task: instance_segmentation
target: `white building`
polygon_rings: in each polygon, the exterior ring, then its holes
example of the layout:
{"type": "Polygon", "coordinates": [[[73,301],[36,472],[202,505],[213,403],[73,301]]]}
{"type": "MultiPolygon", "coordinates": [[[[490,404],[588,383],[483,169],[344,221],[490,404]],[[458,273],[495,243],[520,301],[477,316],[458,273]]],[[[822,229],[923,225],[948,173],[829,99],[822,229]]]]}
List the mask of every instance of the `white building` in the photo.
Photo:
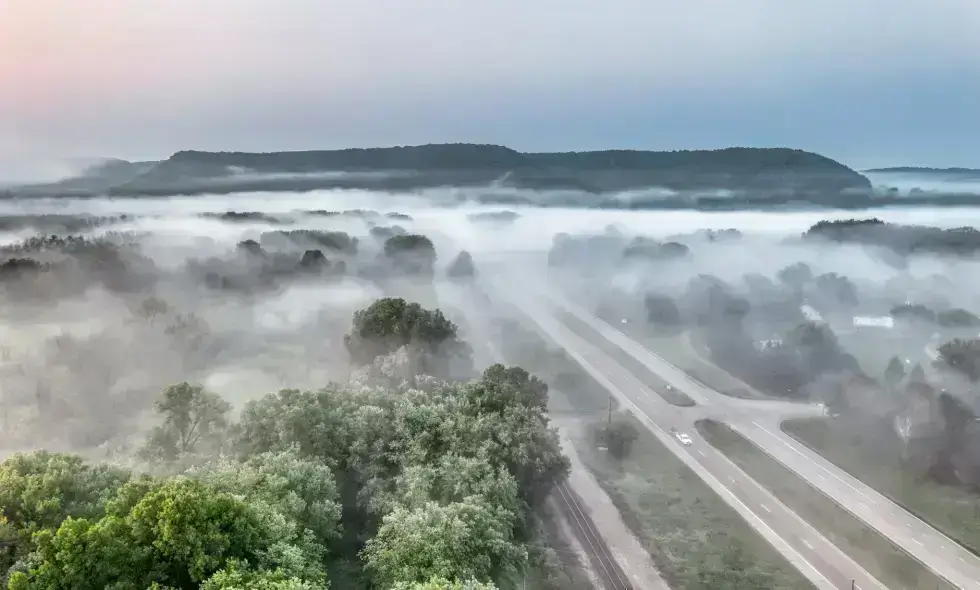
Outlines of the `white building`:
{"type": "Polygon", "coordinates": [[[869,317],[871,316],[853,316],[853,327],[873,327],[890,329],[894,327],[894,319],[889,316],[869,317]]]}
{"type": "Polygon", "coordinates": [[[800,310],[804,317],[807,321],[816,322],[821,322],[823,319],[821,315],[818,311],[808,304],[804,304],[800,306],[800,310]]]}

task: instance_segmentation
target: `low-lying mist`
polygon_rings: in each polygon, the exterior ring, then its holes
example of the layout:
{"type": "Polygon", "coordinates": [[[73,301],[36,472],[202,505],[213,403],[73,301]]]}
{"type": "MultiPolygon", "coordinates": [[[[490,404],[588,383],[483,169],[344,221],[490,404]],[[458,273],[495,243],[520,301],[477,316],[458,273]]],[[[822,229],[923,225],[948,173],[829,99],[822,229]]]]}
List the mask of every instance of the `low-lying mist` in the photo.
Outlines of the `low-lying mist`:
{"type": "MultiPolygon", "coordinates": [[[[164,386],[181,381],[199,382],[237,406],[283,387],[309,388],[348,378],[354,369],[343,342],[355,312],[388,295],[443,310],[480,349],[484,335],[466,328],[485,319],[486,305],[456,291],[451,275],[473,263],[482,280],[513,289],[524,288],[521,277],[532,277],[641,339],[683,335],[692,350],[727,368],[765,394],[800,399],[832,400],[844,376],[882,384],[890,359],[900,358],[904,376],[920,365],[932,374],[938,347],[955,338],[975,339],[980,328],[980,283],[975,254],[980,242],[975,234],[950,229],[980,224],[980,213],[973,209],[893,209],[875,212],[882,224],[817,224],[856,216],[851,212],[722,213],[625,211],[485,206],[438,207],[435,193],[409,196],[361,191],[317,191],[303,194],[267,193],[167,198],[0,200],[0,285],[6,292],[0,323],[3,336],[3,431],[6,450],[39,446],[68,449],[125,448],[148,428],[153,401],[164,386]],[[854,316],[891,317],[893,328],[858,327],[854,316]],[[804,306],[817,310],[822,323],[807,322],[804,306]],[[785,348],[767,348],[762,342],[785,344],[785,348]]],[[[952,372],[937,387],[950,390],[969,407],[979,407],[971,379],[952,372]]],[[[878,419],[892,419],[906,404],[868,394],[867,411],[878,419]]],[[[478,371],[492,362],[478,353],[478,371]]]]}

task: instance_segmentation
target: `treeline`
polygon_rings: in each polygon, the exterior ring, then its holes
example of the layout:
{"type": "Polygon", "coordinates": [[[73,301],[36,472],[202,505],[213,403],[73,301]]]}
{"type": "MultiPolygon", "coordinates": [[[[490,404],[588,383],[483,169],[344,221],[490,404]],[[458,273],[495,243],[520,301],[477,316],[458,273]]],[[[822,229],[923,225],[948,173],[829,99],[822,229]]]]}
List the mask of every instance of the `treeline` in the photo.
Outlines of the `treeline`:
{"type": "MultiPolygon", "coordinates": [[[[241,240],[230,255],[189,259],[177,272],[208,288],[246,293],[278,288],[287,281],[313,277],[323,278],[353,276],[381,283],[398,278],[431,283],[435,276],[436,249],[426,235],[409,233],[399,225],[372,225],[367,242],[345,232],[303,229],[266,231],[251,239],[241,240]]],[[[91,284],[98,283],[113,291],[130,292],[145,290],[168,274],[140,252],[140,235],[110,232],[97,238],[75,235],[38,235],[0,248],[0,287],[14,298],[36,297],[54,298],[80,293],[91,284]]],[[[472,256],[463,250],[449,265],[449,276],[454,279],[465,279],[476,274],[472,256]]],[[[246,212],[231,217],[255,220],[256,216],[246,212]]]]}
{"type": "Polygon", "coordinates": [[[357,313],[345,342],[355,364],[364,364],[350,383],[334,383],[315,391],[283,390],[247,404],[236,422],[229,403],[198,385],[182,383],[166,388],[156,403],[158,422],[137,455],[145,462],[141,470],[110,464],[88,464],[77,456],[40,451],[13,455],[0,464],[0,570],[9,588],[93,589],[128,588],[307,590],[315,588],[484,589],[517,587],[529,571],[547,571],[556,558],[541,546],[535,514],[555,483],[565,477],[569,466],[546,414],[548,386],[519,367],[492,366],[476,379],[455,379],[468,367],[469,349],[443,314],[400,299],[383,299],[357,313]]]}
{"type": "Polygon", "coordinates": [[[819,239],[840,243],[849,243],[885,247],[901,255],[921,253],[967,255],[980,250],[980,231],[968,226],[949,229],[888,223],[876,218],[821,221],[811,227],[803,234],[803,238],[808,240],[819,239]]]}

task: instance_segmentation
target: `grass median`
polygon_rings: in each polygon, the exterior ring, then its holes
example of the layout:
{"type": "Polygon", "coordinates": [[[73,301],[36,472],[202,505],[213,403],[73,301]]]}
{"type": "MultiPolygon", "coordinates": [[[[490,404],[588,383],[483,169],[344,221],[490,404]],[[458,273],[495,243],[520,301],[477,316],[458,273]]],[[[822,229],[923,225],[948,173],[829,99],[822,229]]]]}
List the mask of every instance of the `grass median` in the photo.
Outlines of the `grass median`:
{"type": "Polygon", "coordinates": [[[809,523],[825,537],[889,588],[900,588],[930,590],[955,590],[956,586],[951,585],[902,549],[861,521],[819,490],[813,487],[741,435],[723,424],[712,420],[704,420],[697,423],[698,432],[758,483],[770,491],[776,498],[809,523]]]}
{"type": "Polygon", "coordinates": [[[654,373],[641,362],[618,346],[610,342],[593,328],[573,314],[557,310],[555,316],[570,330],[593,345],[643,382],[646,386],[659,395],[667,402],[673,405],[687,407],[695,405],[694,401],[687,395],[675,388],[667,388],[667,383],[654,373]]]}
{"type": "Polygon", "coordinates": [[[945,485],[910,473],[903,467],[900,444],[883,444],[881,440],[871,440],[869,436],[843,428],[834,419],[818,418],[786,421],[782,426],[785,432],[845,471],[917,516],[976,554],[980,555],[980,494],[966,489],[945,485]]]}
{"type": "MultiPolygon", "coordinates": [[[[566,430],[581,459],[616,505],[624,520],[647,550],[660,573],[672,587],[699,590],[730,588],[758,590],[813,588],[810,582],[799,572],[639,421],[630,415],[626,419],[634,422],[638,435],[625,459],[616,459],[596,446],[585,428],[566,430]]],[[[516,362],[557,389],[580,423],[603,420],[609,407],[609,393],[564,352],[548,345],[540,335],[514,322],[502,322],[500,336],[502,354],[511,362],[516,362]]],[[[559,410],[551,411],[560,422],[559,410]]]]}

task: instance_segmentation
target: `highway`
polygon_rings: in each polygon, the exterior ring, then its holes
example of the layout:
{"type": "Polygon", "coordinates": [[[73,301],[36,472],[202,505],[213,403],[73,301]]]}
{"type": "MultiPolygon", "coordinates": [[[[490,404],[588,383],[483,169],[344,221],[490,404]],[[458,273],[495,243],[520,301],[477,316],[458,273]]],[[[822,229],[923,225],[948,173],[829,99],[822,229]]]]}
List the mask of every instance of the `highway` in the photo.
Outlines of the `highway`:
{"type": "MultiPolygon", "coordinates": [[[[522,286],[521,290],[498,290],[497,294],[518,306],[553,340],[572,354],[590,373],[604,375],[600,382],[637,411],[646,414],[651,426],[660,433],[671,426],[687,430],[695,440],[694,450],[707,453],[711,446],[698,439],[692,425],[698,416],[721,419],[857,517],[890,539],[943,577],[960,588],[980,589],[980,559],[910,513],[783,433],[779,425],[789,414],[810,411],[797,404],[732,398],[711,389],[645,348],[612,326],[552,292],[541,278],[522,276],[513,282],[522,286]],[[668,407],[656,393],[647,391],[643,383],[631,376],[615,361],[561,323],[554,315],[559,310],[570,313],[590,327],[596,336],[605,339],[630,355],[667,383],[689,395],[698,405],[692,408],[668,407]]],[[[838,587],[842,576],[855,579],[857,588],[883,587],[856,564],[811,529],[800,519],[784,508],[788,526],[781,529],[764,519],[794,551],[811,565],[800,570],[818,570],[823,578],[838,587]]],[[[772,509],[770,496],[758,486],[746,482],[747,507],[759,517],[772,509]]],[[[704,465],[712,479],[731,482],[737,469],[722,457],[712,465],[704,465]]]]}
{"type": "Polygon", "coordinates": [[[548,303],[524,292],[520,294],[495,292],[500,299],[510,301],[524,311],[543,335],[560,346],[626,407],[630,409],[679,458],[696,473],[819,589],[883,589],[886,587],[743,472],[699,435],[693,427],[694,421],[706,416],[699,407],[683,408],[669,405],[635,376],[559,322],[550,312],[548,303]],[[682,446],[670,432],[671,427],[686,432],[693,438],[691,446],[682,446]]]}

